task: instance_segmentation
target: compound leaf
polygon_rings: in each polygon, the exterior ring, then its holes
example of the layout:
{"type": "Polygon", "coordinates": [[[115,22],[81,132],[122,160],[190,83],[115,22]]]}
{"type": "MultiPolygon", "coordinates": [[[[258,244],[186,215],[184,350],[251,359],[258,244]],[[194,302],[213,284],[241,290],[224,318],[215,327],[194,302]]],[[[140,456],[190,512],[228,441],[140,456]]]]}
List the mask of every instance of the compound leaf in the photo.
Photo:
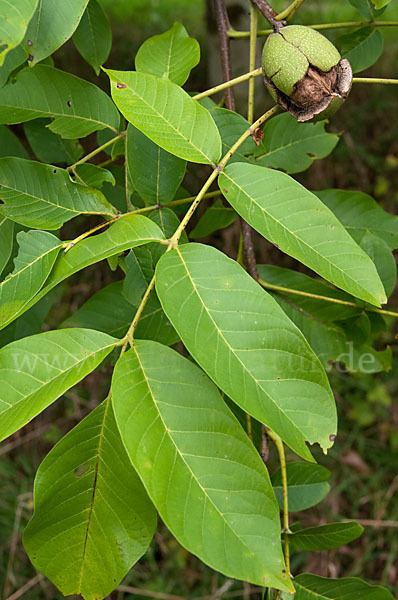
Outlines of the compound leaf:
{"type": "Polygon", "coordinates": [[[212,247],[190,243],[162,255],[156,270],[156,288],[164,310],[190,353],[227,396],[251,415],[274,430],[292,449],[304,458],[313,460],[305,442],[318,443],[326,450],[332,445],[336,431],[336,412],[334,400],[323,368],[301,333],[272,298],[245,272],[239,264],[212,247]]]}
{"type": "Polygon", "coordinates": [[[23,537],[24,545],[34,566],[49,578],[61,591],[64,595],[81,594],[85,600],[95,600],[109,595],[117,586],[132,566],[146,551],[154,533],[156,525],[156,512],[138,476],[134,470],[121,440],[110,401],[108,398],[56,444],[41,464],[36,474],[34,490],[34,515],[28,524],[23,537]]]}
{"type": "Polygon", "coordinates": [[[217,389],[199,368],[173,350],[152,342],[137,340],[134,345],[117,363],[112,382],[112,397],[116,420],[124,443],[131,460],[166,525],[184,546],[206,563],[227,575],[261,585],[287,590],[291,589],[284,567],[280,541],[279,512],[266,469],[254,447],[233,415],[224,403],[217,389]]]}

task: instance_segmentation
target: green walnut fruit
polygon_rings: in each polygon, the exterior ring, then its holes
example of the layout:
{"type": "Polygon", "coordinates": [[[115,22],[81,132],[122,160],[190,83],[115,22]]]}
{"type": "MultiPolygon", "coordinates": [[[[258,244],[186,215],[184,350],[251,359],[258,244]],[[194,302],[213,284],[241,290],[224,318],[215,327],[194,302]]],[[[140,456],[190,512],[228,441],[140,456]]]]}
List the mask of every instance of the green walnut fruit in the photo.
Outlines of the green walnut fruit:
{"type": "Polygon", "coordinates": [[[293,25],[280,28],[277,32],[270,34],[263,48],[262,66],[264,74],[264,81],[275,101],[288,111],[299,121],[304,121],[324,119],[334,114],[344,101],[350,92],[352,81],[352,69],[347,59],[342,59],[338,51],[330,41],[317,31],[305,26],[293,25]]]}

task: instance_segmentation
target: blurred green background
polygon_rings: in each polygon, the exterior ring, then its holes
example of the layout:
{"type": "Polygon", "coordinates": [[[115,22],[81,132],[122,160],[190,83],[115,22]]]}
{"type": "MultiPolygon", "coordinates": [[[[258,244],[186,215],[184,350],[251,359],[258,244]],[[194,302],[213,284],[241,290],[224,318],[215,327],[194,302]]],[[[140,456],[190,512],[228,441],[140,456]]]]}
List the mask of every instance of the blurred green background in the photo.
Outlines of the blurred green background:
{"type": "MultiPolygon", "coordinates": [[[[306,571],[332,577],[361,576],[373,583],[381,583],[398,593],[398,504],[396,500],[398,487],[398,378],[397,325],[393,323],[381,342],[392,345],[395,366],[391,372],[377,375],[353,375],[335,371],[330,373],[339,411],[339,433],[335,446],[327,456],[316,454],[317,459],[332,471],[332,492],[320,505],[297,516],[304,527],[344,519],[358,519],[366,526],[363,537],[348,546],[333,551],[295,554],[292,563],[293,572],[306,571]]],[[[21,532],[32,512],[32,486],[35,472],[43,457],[60,437],[77,423],[105,396],[111,368],[106,368],[92,375],[0,447],[0,591],[6,599],[37,575],[22,549],[21,532]]],[[[340,134],[341,140],[332,156],[314,163],[310,169],[297,178],[311,189],[334,187],[362,190],[374,196],[386,210],[396,214],[398,210],[398,179],[397,92],[394,86],[374,86],[357,84],[343,109],[330,121],[329,130],[340,134]]],[[[182,22],[190,34],[201,42],[202,60],[185,87],[189,90],[202,90],[221,81],[217,34],[214,21],[204,0],[100,0],[112,24],[113,48],[106,66],[122,70],[133,69],[135,52],[148,36],[166,31],[176,20],[182,22]]],[[[185,598],[260,598],[261,594],[252,586],[229,580],[207,568],[183,549],[161,525],[147,554],[125,579],[121,588],[109,597],[115,600],[130,598],[155,598],[169,600],[185,598]]],[[[104,265],[86,270],[57,292],[57,301],[50,314],[49,327],[54,327],[95,291],[116,277],[104,265]]],[[[293,20],[304,24],[363,20],[348,0],[306,0],[293,20]]],[[[375,65],[360,76],[398,77],[398,27],[384,27],[385,52],[375,65]]],[[[54,55],[55,65],[107,88],[107,79],[102,73],[98,79],[69,42],[54,55]]],[[[31,600],[63,598],[49,582],[39,578],[32,587],[18,596],[31,600]]],[[[233,76],[246,72],[248,63],[248,40],[233,42],[233,76]]],[[[248,30],[248,1],[228,2],[233,27],[248,30]]],[[[271,102],[259,78],[256,82],[256,113],[260,114],[271,102]]],[[[278,264],[280,254],[264,242],[256,240],[259,257],[278,264]]],[[[245,115],[247,84],[236,87],[237,109],[245,115]]],[[[398,2],[393,0],[380,19],[398,21],[398,2]]],[[[237,243],[233,231],[214,241],[218,245],[237,243]]],[[[278,467],[276,454],[271,447],[270,470],[278,467]]],[[[287,0],[274,0],[273,5],[279,11],[288,5],[287,0]]],[[[331,28],[326,34],[333,40],[343,31],[331,28]]],[[[392,308],[398,306],[396,294],[391,301],[392,308]]],[[[194,176],[191,181],[193,194],[197,183],[194,176]]],[[[202,170],[198,167],[197,179],[201,180],[202,170]]],[[[259,28],[267,27],[260,18],[259,28]]]]}

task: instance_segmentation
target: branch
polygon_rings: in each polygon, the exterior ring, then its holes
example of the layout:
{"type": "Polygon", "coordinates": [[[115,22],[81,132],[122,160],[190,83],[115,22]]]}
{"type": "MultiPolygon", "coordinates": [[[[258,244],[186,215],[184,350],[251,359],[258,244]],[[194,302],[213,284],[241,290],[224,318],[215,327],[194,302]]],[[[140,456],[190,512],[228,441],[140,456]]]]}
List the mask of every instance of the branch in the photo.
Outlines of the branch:
{"type": "Polygon", "coordinates": [[[124,137],[127,134],[124,132],[122,132],[116,136],[100,146],[82,158],[72,165],[66,168],[69,171],[73,171],[77,166],[85,163],[111,145],[112,145],[120,139],[124,137]]]}
{"type": "MultiPolygon", "coordinates": [[[[360,27],[368,25],[375,27],[390,26],[398,26],[398,21],[377,21],[367,20],[365,21],[359,21],[343,22],[331,23],[308,25],[311,29],[320,30],[331,29],[360,27]]],[[[231,28],[228,32],[228,38],[236,39],[250,38],[250,31],[237,31],[231,28]]],[[[273,33],[274,29],[267,29],[263,30],[258,30],[257,35],[263,37],[273,33]]]]}
{"type": "Polygon", "coordinates": [[[231,79],[209,89],[192,97],[195,101],[205,97],[212,95],[218,92],[240,83],[251,79],[257,76],[262,75],[262,68],[260,67],[235,78],[231,79]]]}
{"type": "MultiPolygon", "coordinates": [[[[230,40],[228,36],[228,32],[231,28],[224,0],[213,0],[216,19],[220,42],[220,48],[223,80],[227,81],[232,79],[230,48],[230,40]]],[[[228,87],[225,92],[225,105],[230,110],[235,110],[235,102],[232,90],[228,87]]]]}
{"type": "Polygon", "coordinates": [[[353,77],[352,82],[355,83],[386,84],[398,84],[398,79],[373,78],[353,77]]]}
{"type": "Polygon", "coordinates": [[[304,1],[305,0],[294,0],[286,9],[277,15],[277,19],[279,20],[288,19],[292,17],[296,11],[304,1]]]}
{"type": "Polygon", "coordinates": [[[279,31],[285,24],[286,26],[286,21],[278,19],[278,15],[277,13],[268,2],[267,0],[251,0],[252,2],[259,10],[269,23],[273,29],[273,31],[279,31]]]}

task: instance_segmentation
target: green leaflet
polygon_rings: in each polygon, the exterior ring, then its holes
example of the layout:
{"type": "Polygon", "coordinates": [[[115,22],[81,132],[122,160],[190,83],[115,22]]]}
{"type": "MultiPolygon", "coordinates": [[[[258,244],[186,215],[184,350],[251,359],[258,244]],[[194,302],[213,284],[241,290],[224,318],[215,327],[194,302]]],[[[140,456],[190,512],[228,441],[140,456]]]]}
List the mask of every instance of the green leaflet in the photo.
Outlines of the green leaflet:
{"type": "Polygon", "coordinates": [[[310,167],[314,160],[326,157],[333,151],[339,140],[339,136],[325,131],[325,121],[314,123],[300,123],[287,112],[276,116],[265,123],[264,130],[264,138],[260,147],[256,152],[256,164],[263,166],[281,169],[288,173],[300,173],[310,167]]]}
{"type": "Polygon", "coordinates": [[[325,450],[333,444],[337,426],[335,403],[323,368],[301,333],[270,296],[244,271],[240,265],[212,247],[190,243],[164,254],[156,268],[156,289],[163,308],[190,353],[221,389],[235,402],[251,415],[271,428],[296,452],[305,459],[313,460],[305,442],[318,443],[325,450]]]}
{"type": "Polygon", "coordinates": [[[25,148],[21,142],[18,138],[10,129],[3,125],[0,125],[0,158],[10,156],[16,156],[22,158],[28,159],[29,155],[25,148]]]}
{"type": "Polygon", "coordinates": [[[183,545],[209,565],[227,575],[261,585],[291,590],[284,568],[280,540],[280,524],[278,510],[267,472],[257,452],[231,412],[226,406],[216,388],[198,367],[174,351],[153,342],[137,340],[134,345],[117,363],[112,382],[112,398],[117,423],[124,443],[131,460],[166,525],[183,545]]]}
{"type": "Polygon", "coordinates": [[[78,271],[90,265],[120,253],[128,249],[139,246],[163,237],[162,232],[156,224],[144,216],[132,214],[122,218],[111,225],[108,230],[103,233],[93,236],[81,241],[65,253],[59,256],[45,285],[40,291],[29,303],[25,305],[21,314],[44,296],[59,283],[78,271]]]}
{"type": "Polygon", "coordinates": [[[26,305],[42,287],[51,271],[62,244],[60,240],[52,234],[42,231],[29,231],[17,233],[17,241],[19,245],[19,251],[14,261],[14,270],[0,284],[0,330],[23,313],[26,305]]]}
{"type": "Polygon", "coordinates": [[[138,129],[163,149],[185,160],[198,163],[211,164],[217,163],[221,154],[221,140],[216,126],[209,112],[198,103],[193,100],[185,91],[171,82],[146,73],[105,70],[110,79],[112,98],[124,117],[138,129]]]}
{"type": "MultiPolygon", "coordinates": [[[[43,119],[39,118],[25,123],[24,128],[25,134],[32,149],[36,157],[42,162],[49,164],[65,163],[69,165],[73,164],[81,158],[83,154],[83,149],[78,140],[65,139],[52,132],[48,127],[51,123],[51,119],[43,119]]],[[[27,156],[21,156],[21,158],[30,158],[27,156]]]]}
{"type": "MultiPolygon", "coordinates": [[[[115,282],[98,291],[73,314],[62,323],[62,327],[81,327],[99,330],[115,337],[120,338],[126,334],[138,307],[127,301],[123,293],[123,282],[115,282]]],[[[152,293],[141,317],[135,332],[135,339],[150,339],[166,345],[171,345],[177,342],[179,338],[167,317],[164,313],[156,295],[152,293]]]]}
{"type": "Polygon", "coordinates": [[[69,139],[82,138],[93,132],[107,127],[116,131],[120,121],[119,113],[109,97],[99,88],[92,84],[73,75],[46,65],[38,65],[33,68],[29,67],[18,73],[16,82],[5,86],[0,89],[0,123],[11,124],[24,122],[40,117],[50,117],[54,119],[49,126],[50,130],[62,137],[69,139]]]}
{"type": "Polygon", "coordinates": [[[104,195],[99,191],[71,181],[69,174],[66,170],[37,162],[12,157],[0,159],[0,199],[4,204],[0,205],[0,213],[8,218],[28,227],[40,229],[57,229],[70,219],[82,214],[100,214],[114,217],[117,213],[116,209],[108,203],[104,195]]]}
{"type": "Polygon", "coordinates": [[[374,265],[367,255],[352,239],[331,211],[318,201],[317,197],[285,173],[263,167],[239,163],[229,164],[219,178],[219,187],[234,209],[261,234],[285,252],[303,263],[318,273],[327,280],[355,296],[377,306],[386,302],[385,292],[374,265]]]}
{"type": "Polygon", "coordinates": [[[359,235],[363,236],[366,233],[372,233],[382,239],[392,250],[398,248],[398,216],[385,212],[372,197],[362,192],[356,191],[349,191],[337,189],[330,189],[321,191],[314,192],[321,200],[335,215],[348,231],[352,237],[357,240],[359,235]]]}
{"type": "Polygon", "coordinates": [[[388,3],[384,0],[348,0],[360,13],[364,18],[368,20],[372,20],[380,16],[384,12],[385,8],[388,3]]]}
{"type": "Polygon", "coordinates": [[[89,187],[92,187],[100,189],[102,188],[104,183],[109,183],[113,186],[115,186],[116,182],[115,178],[111,171],[95,165],[88,163],[84,163],[79,165],[75,168],[75,173],[76,171],[78,177],[78,181],[81,180],[89,187]]]}
{"type": "Polygon", "coordinates": [[[23,39],[30,20],[35,12],[38,0],[12,0],[12,3],[8,0],[0,0],[0,65],[1,67],[8,52],[20,44],[23,39]]]}
{"type": "Polygon", "coordinates": [[[154,36],[148,39],[142,44],[137,53],[135,59],[136,70],[142,72],[150,73],[159,77],[168,79],[178,85],[182,86],[188,78],[191,69],[199,63],[200,57],[200,48],[198,42],[194,39],[189,37],[184,26],[176,22],[171,29],[162,34],[154,36]]]}
{"type": "Polygon", "coordinates": [[[353,520],[352,522],[344,522],[330,523],[315,527],[304,529],[300,529],[289,535],[289,539],[296,548],[309,551],[317,551],[335,548],[346,544],[358,538],[363,533],[364,528],[353,520]]]}
{"type": "Polygon", "coordinates": [[[108,19],[102,7],[97,0],[90,0],[79,24],[73,36],[73,41],[77,49],[84,59],[91,65],[98,77],[100,71],[100,67],[107,59],[111,50],[112,40],[112,33],[108,19]]]}
{"type": "Polygon", "coordinates": [[[186,162],[163,149],[152,141],[137,128],[129,123],[127,131],[127,162],[130,175],[134,188],[141,197],[150,204],[163,204],[172,201],[184,177],[186,169],[186,162]]]}
{"type": "MultiPolygon", "coordinates": [[[[352,600],[355,598],[362,600],[393,600],[392,594],[386,589],[380,586],[373,586],[358,578],[351,578],[331,579],[309,574],[301,574],[295,577],[294,582],[296,593],[294,600],[325,600],[352,600]]],[[[283,594],[283,600],[291,600],[291,596],[287,594],[283,594]]]]}
{"type": "Polygon", "coordinates": [[[380,31],[371,26],[367,26],[345,35],[340,36],[336,42],[339,47],[343,58],[348,58],[354,74],[360,72],[372,66],[379,58],[383,52],[384,44],[384,39],[380,31]]]}
{"type": "MultiPolygon", "coordinates": [[[[232,111],[222,108],[216,107],[211,108],[210,113],[217,125],[222,142],[222,156],[224,156],[231,148],[239,137],[250,127],[250,123],[241,115],[232,111]]],[[[253,138],[250,135],[230,158],[230,163],[240,161],[240,162],[252,160],[252,158],[247,158],[254,154],[256,150],[256,145],[253,138]]]]}
{"type": "Polygon", "coordinates": [[[77,27],[87,5],[90,0],[73,0],[73,2],[58,2],[54,4],[53,0],[39,0],[37,9],[29,25],[25,38],[25,43],[29,42],[29,52],[32,56],[31,63],[32,66],[49,56],[69,39],[77,27]]]}
{"type": "Polygon", "coordinates": [[[60,589],[64,596],[80,594],[87,600],[95,600],[109,595],[117,586],[133,565],[147,550],[156,526],[156,512],[131,464],[118,432],[110,400],[108,398],[56,444],[41,464],[36,474],[34,492],[34,514],[24,531],[24,545],[34,566],[44,574],[60,589]]]}
{"type": "MultiPolygon", "coordinates": [[[[289,511],[293,512],[305,510],[319,503],[327,495],[330,490],[330,486],[328,482],[331,474],[328,470],[320,465],[310,463],[296,462],[290,462],[286,465],[288,488],[288,501],[289,511]]],[[[281,468],[273,473],[271,480],[278,503],[282,511],[283,507],[283,494],[281,468]]]]}
{"type": "Polygon", "coordinates": [[[87,329],[49,331],[15,341],[0,349],[0,369],[2,373],[2,384],[0,394],[0,442],[31,420],[65,392],[97,367],[106,356],[111,352],[118,340],[103,333],[87,329]],[[17,380],[18,387],[14,386],[17,380]]]}
{"type": "Polygon", "coordinates": [[[0,218],[0,274],[2,273],[10,258],[14,242],[14,223],[8,219],[4,218],[0,218]]]}

